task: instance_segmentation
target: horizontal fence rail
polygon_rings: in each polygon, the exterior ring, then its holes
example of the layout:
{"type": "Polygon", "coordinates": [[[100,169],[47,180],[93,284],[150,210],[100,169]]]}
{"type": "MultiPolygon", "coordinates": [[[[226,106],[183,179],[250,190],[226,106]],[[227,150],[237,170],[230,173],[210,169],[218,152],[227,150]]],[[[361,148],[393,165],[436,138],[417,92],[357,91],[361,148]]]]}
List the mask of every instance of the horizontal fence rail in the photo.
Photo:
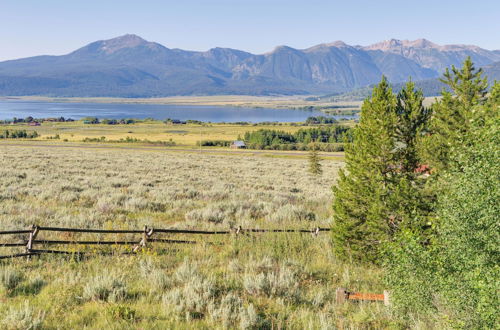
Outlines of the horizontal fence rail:
{"type": "Polygon", "coordinates": [[[45,231],[64,232],[69,232],[90,233],[109,233],[124,234],[128,233],[132,234],[143,233],[143,230],[115,230],[95,229],[91,229],[71,228],[49,227],[37,227],[39,231],[41,230],[45,231]]]}
{"type": "Polygon", "coordinates": [[[33,231],[31,230],[15,230],[11,231],[0,231],[0,235],[4,235],[21,234],[30,233],[33,231]]]}
{"type": "Polygon", "coordinates": [[[80,245],[135,245],[139,243],[139,241],[77,241],[57,240],[33,240],[33,244],[38,243],[36,244],[51,245],[65,245],[69,244],[80,245]]]}
{"type": "MultiPolygon", "coordinates": [[[[15,242],[0,242],[0,248],[5,247],[25,247],[24,253],[20,253],[0,256],[0,259],[14,258],[19,257],[28,257],[45,253],[56,254],[64,254],[83,255],[90,252],[78,251],[70,251],[39,249],[34,248],[35,244],[39,246],[58,245],[71,245],[132,246],[132,252],[122,252],[119,254],[131,254],[136,253],[142,248],[147,247],[148,243],[187,244],[196,244],[200,242],[193,240],[181,240],[162,238],[151,238],[155,234],[176,234],[199,235],[247,235],[253,233],[309,233],[316,237],[321,232],[330,231],[330,228],[298,229],[273,229],[245,228],[239,227],[228,230],[220,230],[214,231],[166,228],[154,228],[145,226],[143,230],[129,229],[97,229],[54,227],[37,226],[33,225],[31,229],[0,231],[0,236],[5,235],[14,235],[29,234],[28,239],[15,242]],[[40,232],[59,232],[87,234],[142,234],[141,238],[137,240],[84,240],[70,239],[62,240],[37,238],[40,232]]],[[[220,245],[224,243],[203,242],[204,244],[211,245],[220,245]]],[[[101,251],[100,254],[114,254],[107,252],[101,251]]]]}

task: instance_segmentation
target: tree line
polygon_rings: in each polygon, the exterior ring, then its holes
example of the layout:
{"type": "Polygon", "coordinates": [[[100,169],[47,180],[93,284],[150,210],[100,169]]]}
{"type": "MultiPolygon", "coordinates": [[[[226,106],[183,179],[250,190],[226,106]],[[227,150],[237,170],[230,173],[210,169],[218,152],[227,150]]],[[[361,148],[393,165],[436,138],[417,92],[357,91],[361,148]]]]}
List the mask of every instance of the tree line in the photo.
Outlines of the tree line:
{"type": "Polygon", "coordinates": [[[318,150],[327,151],[336,151],[343,150],[343,143],[352,141],[351,128],[341,125],[333,125],[331,126],[323,126],[315,128],[309,128],[299,129],[296,133],[291,133],[279,130],[261,129],[251,132],[246,132],[243,139],[249,149],[289,150],[309,150],[314,145],[318,150]]]}
{"type": "Polygon", "coordinates": [[[54,122],[73,122],[74,120],[70,118],[61,117],[45,118],[35,118],[31,116],[29,116],[25,118],[21,118],[13,117],[13,119],[1,120],[0,119],[0,124],[7,124],[28,123],[32,123],[37,122],[39,123],[47,121],[54,122]]]}
{"type": "Polygon", "coordinates": [[[495,82],[488,91],[488,83],[481,70],[476,70],[469,57],[460,68],[453,67],[445,71],[441,82],[446,85],[441,98],[430,107],[424,107],[424,95],[410,80],[396,95],[385,78],[373,88],[372,95],[363,102],[359,124],[352,131],[353,142],[345,145],[346,168],[341,173],[334,190],[332,235],[335,255],[341,259],[381,265],[384,269],[386,285],[392,290],[395,312],[403,319],[432,319],[445,328],[493,328],[499,324],[499,310],[500,246],[499,216],[500,157],[500,82],[495,82]]]}
{"type": "Polygon", "coordinates": [[[37,138],[39,135],[37,131],[16,130],[5,130],[4,132],[0,133],[0,139],[17,139],[21,138],[30,139],[37,138]]]}

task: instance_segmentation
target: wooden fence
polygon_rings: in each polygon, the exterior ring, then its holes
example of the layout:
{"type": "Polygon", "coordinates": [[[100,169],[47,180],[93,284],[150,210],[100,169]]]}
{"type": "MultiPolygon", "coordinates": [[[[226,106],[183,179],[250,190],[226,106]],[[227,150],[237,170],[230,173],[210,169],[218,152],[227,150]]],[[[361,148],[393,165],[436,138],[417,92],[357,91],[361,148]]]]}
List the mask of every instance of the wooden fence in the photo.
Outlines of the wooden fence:
{"type": "MultiPolygon", "coordinates": [[[[35,248],[35,245],[43,247],[53,245],[107,245],[115,246],[120,245],[132,247],[131,251],[121,254],[131,254],[136,253],[141,249],[147,247],[148,243],[181,244],[198,244],[197,240],[186,240],[162,238],[153,238],[153,234],[167,234],[206,235],[234,235],[238,236],[253,233],[309,233],[316,237],[321,232],[330,231],[330,228],[298,229],[246,229],[239,227],[224,231],[189,230],[185,229],[164,229],[145,226],[143,230],[117,230],[95,229],[73,228],[49,227],[39,226],[33,225],[30,229],[20,230],[0,231],[0,236],[7,235],[17,235],[28,234],[28,239],[15,242],[0,242],[0,247],[24,247],[24,252],[10,255],[0,255],[0,259],[14,258],[19,257],[29,257],[46,253],[59,254],[75,254],[82,255],[86,252],[65,251],[61,250],[39,249],[35,248]],[[68,240],[40,239],[38,235],[42,232],[88,233],[93,234],[132,234],[141,235],[140,239],[132,240],[68,240]]],[[[204,242],[207,244],[214,244],[210,242],[204,242]]],[[[101,251],[100,254],[106,254],[101,251]]]]}

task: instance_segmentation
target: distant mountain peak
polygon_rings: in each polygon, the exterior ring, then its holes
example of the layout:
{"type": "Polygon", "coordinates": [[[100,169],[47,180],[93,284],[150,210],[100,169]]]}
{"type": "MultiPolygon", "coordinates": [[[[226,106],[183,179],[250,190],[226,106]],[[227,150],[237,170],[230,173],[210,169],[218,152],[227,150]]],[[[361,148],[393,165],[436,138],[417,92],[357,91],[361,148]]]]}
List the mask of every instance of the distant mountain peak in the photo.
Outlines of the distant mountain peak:
{"type": "Polygon", "coordinates": [[[71,53],[72,55],[77,56],[87,54],[93,54],[110,55],[118,51],[125,49],[129,49],[141,46],[147,47],[153,50],[165,49],[165,47],[157,43],[150,42],[134,34],[126,34],[121,36],[110,39],[97,41],[89,44],[71,53]]]}
{"type": "Polygon", "coordinates": [[[273,51],[269,52],[271,53],[283,51],[295,51],[297,50],[293,48],[285,45],[278,45],[280,46],[276,46],[273,51]]]}
{"type": "Polygon", "coordinates": [[[422,38],[412,41],[406,41],[407,45],[412,47],[423,48],[439,48],[440,46],[426,39],[422,38]]]}
{"type": "Polygon", "coordinates": [[[413,41],[409,40],[405,40],[393,39],[387,40],[374,44],[364,47],[365,49],[370,50],[378,50],[387,51],[411,48],[428,49],[430,48],[435,49],[440,49],[443,47],[436,44],[426,39],[422,38],[413,41]]]}
{"type": "Polygon", "coordinates": [[[339,40],[340,41],[336,41],[328,43],[324,43],[313,46],[309,48],[308,48],[304,50],[308,52],[312,51],[315,51],[323,49],[334,48],[351,48],[353,47],[349,45],[344,42],[339,40]]]}
{"type": "Polygon", "coordinates": [[[344,47],[351,47],[351,46],[340,40],[338,40],[333,42],[322,44],[323,45],[327,47],[335,47],[339,48],[344,47]]]}
{"type": "Polygon", "coordinates": [[[109,54],[116,52],[118,50],[125,48],[131,48],[136,47],[142,45],[147,45],[151,43],[138,36],[133,34],[127,34],[122,36],[111,39],[102,41],[102,46],[99,48],[106,53],[109,54]]]}

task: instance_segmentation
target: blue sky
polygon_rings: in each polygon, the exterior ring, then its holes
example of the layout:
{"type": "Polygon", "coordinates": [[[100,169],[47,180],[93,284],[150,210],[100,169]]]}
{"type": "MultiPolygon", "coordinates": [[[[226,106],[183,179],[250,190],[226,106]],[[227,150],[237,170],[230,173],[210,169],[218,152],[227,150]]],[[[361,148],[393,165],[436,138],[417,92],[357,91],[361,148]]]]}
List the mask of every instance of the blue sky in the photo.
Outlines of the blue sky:
{"type": "Polygon", "coordinates": [[[414,1],[402,0],[372,1],[350,0],[346,1],[292,0],[162,0],[0,0],[0,60],[10,59],[45,54],[64,54],[93,41],[110,38],[129,33],[136,34],[148,40],[158,42],[170,48],[179,48],[191,50],[206,50],[215,46],[236,48],[256,53],[263,53],[271,50],[278,45],[287,45],[297,48],[305,48],[320,43],[342,40],[349,44],[366,45],[391,38],[410,39],[426,38],[440,44],[462,43],[473,44],[489,49],[500,49],[500,0],[471,1],[425,0],[414,1]]]}

